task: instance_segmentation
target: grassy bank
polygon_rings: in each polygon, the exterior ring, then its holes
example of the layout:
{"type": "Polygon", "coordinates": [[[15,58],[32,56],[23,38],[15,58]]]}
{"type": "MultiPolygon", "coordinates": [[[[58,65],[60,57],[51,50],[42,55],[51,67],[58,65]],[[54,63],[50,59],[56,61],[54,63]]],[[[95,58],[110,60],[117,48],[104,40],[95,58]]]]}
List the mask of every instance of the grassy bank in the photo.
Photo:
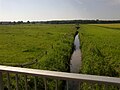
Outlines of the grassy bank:
{"type": "MultiPolygon", "coordinates": [[[[64,71],[68,71],[69,69],[69,62],[72,51],[73,44],[75,32],[76,32],[74,26],[75,25],[51,25],[47,24],[48,25],[31,24],[21,25],[23,24],[19,25],[1,25],[0,28],[0,64],[6,65],[21,66],[32,68],[42,69],[47,70],[64,71]],[[34,64],[29,65],[25,66],[25,64],[29,64],[31,63],[34,62],[34,64]]],[[[55,87],[51,80],[49,80],[50,82],[50,84],[48,83],[49,90],[53,90],[54,86],[55,87]]],[[[34,79],[32,79],[28,82],[31,83],[28,85],[32,86],[33,85],[32,82],[34,79]]],[[[39,83],[38,85],[39,85],[42,89],[43,85],[39,83]]],[[[39,82],[42,82],[40,81],[42,80],[38,79],[39,82]]],[[[22,89],[22,86],[21,87],[22,89]]]]}
{"type": "MultiPolygon", "coordinates": [[[[82,63],[82,67],[81,72],[84,73],[100,75],[111,76],[120,77],[120,45],[120,30],[116,30],[116,27],[114,30],[114,24],[113,27],[108,25],[81,25],[80,34],[81,46],[83,58],[82,63]],[[104,28],[107,27],[112,27],[112,29],[110,28],[104,28]]],[[[118,25],[118,28],[120,28],[120,25],[118,25]]]]}
{"type": "MultiPolygon", "coordinates": [[[[101,24],[97,24],[93,25],[82,25],[80,26],[81,28],[79,32],[80,32],[81,49],[82,51],[82,62],[81,73],[96,75],[106,76],[119,77],[120,77],[120,24],[101,24]]],[[[105,86],[99,87],[97,85],[93,87],[95,88],[93,89],[98,90],[105,90],[104,87],[105,86]]],[[[84,90],[85,90],[91,87],[88,84],[87,87],[84,83],[84,90]]],[[[117,90],[117,88],[111,87],[108,89],[113,90],[117,90]]]]}

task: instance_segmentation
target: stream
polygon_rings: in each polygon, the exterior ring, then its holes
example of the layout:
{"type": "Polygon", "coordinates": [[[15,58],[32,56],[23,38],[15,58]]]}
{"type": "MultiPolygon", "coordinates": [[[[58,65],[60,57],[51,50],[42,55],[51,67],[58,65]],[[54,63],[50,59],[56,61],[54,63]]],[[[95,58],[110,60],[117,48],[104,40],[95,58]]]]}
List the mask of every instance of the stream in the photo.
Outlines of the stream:
{"type": "Polygon", "coordinates": [[[78,33],[75,37],[74,43],[75,49],[72,55],[70,62],[70,72],[73,73],[79,73],[80,72],[81,60],[81,55],[80,46],[79,35],[78,33]]]}
{"type": "MultiPolygon", "coordinates": [[[[75,37],[74,43],[74,47],[75,49],[71,57],[70,64],[70,73],[79,73],[80,72],[81,62],[81,53],[80,46],[79,35],[78,33],[75,37]]],[[[68,83],[69,87],[69,90],[79,90],[79,82],[75,81],[69,81],[68,83]]]]}

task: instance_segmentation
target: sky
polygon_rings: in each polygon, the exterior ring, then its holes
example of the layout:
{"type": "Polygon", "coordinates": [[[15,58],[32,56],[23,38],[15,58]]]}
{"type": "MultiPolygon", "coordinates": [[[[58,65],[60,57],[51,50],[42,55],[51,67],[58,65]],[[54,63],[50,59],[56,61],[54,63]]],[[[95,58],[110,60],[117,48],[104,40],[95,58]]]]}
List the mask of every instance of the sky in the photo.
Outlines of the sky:
{"type": "Polygon", "coordinates": [[[74,20],[81,19],[98,19],[113,20],[120,19],[120,0],[0,0],[0,21],[36,21],[53,20],[67,20],[76,19],[74,20]]]}

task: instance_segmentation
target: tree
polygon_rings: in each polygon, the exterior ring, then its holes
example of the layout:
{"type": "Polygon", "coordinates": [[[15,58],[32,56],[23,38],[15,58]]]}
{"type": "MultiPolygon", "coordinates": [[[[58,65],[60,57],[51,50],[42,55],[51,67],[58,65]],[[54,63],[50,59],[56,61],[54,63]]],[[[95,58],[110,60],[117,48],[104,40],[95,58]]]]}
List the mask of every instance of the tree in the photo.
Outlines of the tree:
{"type": "Polygon", "coordinates": [[[30,21],[27,21],[27,24],[30,24],[30,21]]]}

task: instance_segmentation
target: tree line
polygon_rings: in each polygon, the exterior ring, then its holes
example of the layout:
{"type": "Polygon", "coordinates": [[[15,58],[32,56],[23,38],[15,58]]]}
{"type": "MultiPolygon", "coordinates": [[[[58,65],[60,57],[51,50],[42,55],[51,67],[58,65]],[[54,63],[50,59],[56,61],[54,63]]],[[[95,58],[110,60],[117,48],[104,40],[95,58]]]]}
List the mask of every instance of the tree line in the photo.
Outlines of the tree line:
{"type": "Polygon", "coordinates": [[[20,21],[15,22],[17,21],[12,21],[14,22],[9,21],[3,22],[5,21],[0,22],[0,25],[9,25],[13,24],[11,25],[18,24],[107,24],[116,23],[120,23],[120,20],[101,20],[98,19],[94,20],[62,20],[48,21],[26,21],[28,22],[20,21]]]}

